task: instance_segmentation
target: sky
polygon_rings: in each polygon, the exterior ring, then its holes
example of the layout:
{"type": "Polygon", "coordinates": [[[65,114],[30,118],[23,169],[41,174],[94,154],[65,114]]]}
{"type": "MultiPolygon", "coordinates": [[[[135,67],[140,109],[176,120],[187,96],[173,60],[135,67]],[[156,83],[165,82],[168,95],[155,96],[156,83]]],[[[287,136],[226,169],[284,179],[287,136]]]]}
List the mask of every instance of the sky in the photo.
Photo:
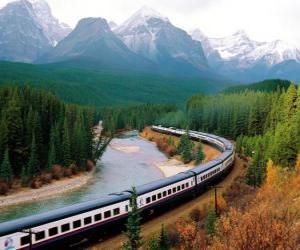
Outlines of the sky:
{"type": "MultiPolygon", "coordinates": [[[[245,30],[248,35],[253,39],[259,41],[270,41],[280,39],[294,44],[300,46],[300,34],[299,30],[300,22],[300,0],[47,0],[52,9],[54,16],[73,27],[81,18],[88,17],[102,17],[120,24],[124,21],[140,8],[144,6],[148,6],[158,11],[164,16],[168,17],[173,24],[188,31],[197,28],[201,29],[204,33],[210,37],[220,37],[229,35],[234,33],[238,30],[245,30]]],[[[0,7],[1,7],[12,0],[0,0],[0,7]]]]}

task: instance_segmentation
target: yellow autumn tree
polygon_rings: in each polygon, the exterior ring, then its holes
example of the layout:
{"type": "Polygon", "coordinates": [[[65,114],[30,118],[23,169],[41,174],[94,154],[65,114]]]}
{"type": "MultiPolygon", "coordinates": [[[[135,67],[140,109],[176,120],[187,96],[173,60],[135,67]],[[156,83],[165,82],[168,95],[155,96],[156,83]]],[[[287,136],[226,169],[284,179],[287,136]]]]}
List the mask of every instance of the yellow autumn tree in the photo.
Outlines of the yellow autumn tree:
{"type": "Polygon", "coordinates": [[[296,166],[296,171],[299,176],[300,174],[300,153],[298,153],[296,164],[296,165],[295,168],[296,166]]]}
{"type": "Polygon", "coordinates": [[[277,168],[274,164],[272,160],[269,160],[267,164],[266,175],[266,186],[269,187],[273,187],[276,182],[278,171],[277,173],[277,168]]]}

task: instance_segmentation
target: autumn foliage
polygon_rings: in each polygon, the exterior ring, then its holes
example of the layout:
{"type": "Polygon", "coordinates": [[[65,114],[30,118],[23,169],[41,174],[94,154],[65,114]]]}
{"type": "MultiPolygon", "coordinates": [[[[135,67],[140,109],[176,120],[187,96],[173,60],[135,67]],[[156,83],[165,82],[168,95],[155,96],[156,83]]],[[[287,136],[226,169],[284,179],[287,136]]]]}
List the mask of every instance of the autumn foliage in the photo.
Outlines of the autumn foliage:
{"type": "Polygon", "coordinates": [[[253,201],[248,204],[247,208],[241,210],[237,207],[232,207],[229,212],[222,217],[219,221],[217,230],[217,234],[209,249],[250,249],[297,249],[300,232],[299,221],[300,223],[300,199],[298,198],[300,194],[300,176],[290,171],[274,165],[272,161],[268,161],[267,167],[265,184],[258,191],[253,201]]]}

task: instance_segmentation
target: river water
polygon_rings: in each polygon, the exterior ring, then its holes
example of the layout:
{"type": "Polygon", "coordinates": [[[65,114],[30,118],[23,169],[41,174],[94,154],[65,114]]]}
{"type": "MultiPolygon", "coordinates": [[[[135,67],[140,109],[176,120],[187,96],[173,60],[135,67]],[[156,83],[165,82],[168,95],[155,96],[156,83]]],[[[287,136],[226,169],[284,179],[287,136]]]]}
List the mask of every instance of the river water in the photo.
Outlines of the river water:
{"type": "Polygon", "coordinates": [[[158,150],[154,144],[139,138],[137,132],[128,132],[112,140],[102,157],[97,164],[97,169],[94,177],[91,183],[80,189],[58,196],[58,197],[31,203],[28,203],[7,209],[0,210],[0,222],[23,217],[77,203],[96,199],[113,192],[117,192],[139,185],[144,184],[164,177],[159,169],[155,167],[155,164],[166,161],[166,156],[158,150]]]}

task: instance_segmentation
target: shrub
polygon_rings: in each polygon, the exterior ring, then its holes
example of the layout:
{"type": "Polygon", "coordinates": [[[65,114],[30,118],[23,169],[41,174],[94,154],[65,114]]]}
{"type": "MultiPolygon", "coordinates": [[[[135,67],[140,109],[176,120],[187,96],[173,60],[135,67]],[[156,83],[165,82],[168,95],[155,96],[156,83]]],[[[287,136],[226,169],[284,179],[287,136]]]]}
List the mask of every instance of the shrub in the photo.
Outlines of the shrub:
{"type": "Polygon", "coordinates": [[[42,184],[49,184],[53,181],[52,180],[53,177],[51,173],[43,173],[40,177],[42,184]]]}
{"type": "Polygon", "coordinates": [[[199,208],[194,208],[189,214],[190,219],[193,221],[197,223],[201,220],[201,212],[199,208]]]}
{"type": "Polygon", "coordinates": [[[30,182],[29,185],[29,186],[34,189],[40,189],[38,188],[42,187],[42,182],[40,178],[38,177],[33,178],[30,182]]]}
{"type": "Polygon", "coordinates": [[[77,165],[73,164],[71,164],[69,168],[71,170],[72,174],[73,175],[77,175],[79,171],[77,165]]]}
{"type": "Polygon", "coordinates": [[[180,234],[177,229],[175,225],[169,225],[166,229],[168,239],[170,246],[174,246],[173,247],[178,245],[180,241],[180,234]]]}
{"type": "Polygon", "coordinates": [[[8,193],[9,189],[9,185],[6,183],[1,181],[0,184],[0,195],[6,195],[8,193]]]}
{"type": "Polygon", "coordinates": [[[54,179],[56,180],[60,180],[64,175],[64,170],[62,166],[60,165],[54,165],[52,169],[52,174],[54,179]]]}
{"type": "Polygon", "coordinates": [[[64,171],[64,177],[71,177],[72,175],[72,170],[69,168],[65,168],[64,171]]]}
{"type": "Polygon", "coordinates": [[[88,159],[86,167],[86,171],[91,172],[95,167],[95,163],[93,161],[89,160],[88,159]]]}

